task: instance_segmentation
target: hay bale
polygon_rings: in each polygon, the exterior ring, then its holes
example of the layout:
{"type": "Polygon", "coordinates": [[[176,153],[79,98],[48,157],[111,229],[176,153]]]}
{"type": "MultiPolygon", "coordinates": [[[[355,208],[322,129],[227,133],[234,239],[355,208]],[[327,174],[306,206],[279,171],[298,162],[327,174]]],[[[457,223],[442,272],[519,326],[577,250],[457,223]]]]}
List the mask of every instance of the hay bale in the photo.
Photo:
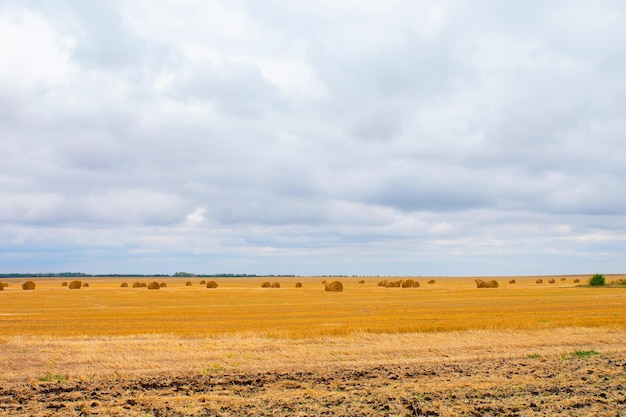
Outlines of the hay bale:
{"type": "Polygon", "coordinates": [[[436,282],[434,281],[436,280],[432,279],[428,281],[428,284],[433,284],[436,282]]]}
{"type": "Polygon", "coordinates": [[[379,281],[377,285],[383,287],[385,287],[387,283],[387,280],[382,280],[380,281],[379,281]]]}
{"type": "Polygon", "coordinates": [[[557,283],[556,282],[556,280],[555,279],[551,279],[547,282],[551,284],[557,283]]]}
{"type": "Polygon", "coordinates": [[[302,283],[298,282],[295,284],[296,289],[297,288],[302,288],[302,283]]]}
{"type": "Polygon", "coordinates": [[[83,288],[88,288],[89,287],[89,283],[85,283],[83,284],[82,285],[83,288]]]}
{"type": "Polygon", "coordinates": [[[416,281],[412,279],[407,279],[402,282],[402,288],[416,288],[420,286],[419,282],[416,281]]]}
{"type": "Polygon", "coordinates": [[[158,285],[162,288],[168,287],[166,286],[168,285],[164,282],[162,282],[158,285]]]}
{"type": "Polygon", "coordinates": [[[132,288],[141,288],[141,286],[142,286],[140,282],[135,282],[132,284],[132,288]]]}
{"type": "Polygon", "coordinates": [[[516,282],[516,280],[515,279],[511,279],[510,281],[509,279],[509,284],[515,284],[516,282]]]}
{"type": "Polygon", "coordinates": [[[121,288],[126,288],[128,287],[128,283],[124,282],[121,284],[121,288]]]}
{"type": "Polygon", "coordinates": [[[581,280],[577,278],[572,281],[575,283],[579,283],[580,281],[581,280]]]}
{"type": "Polygon", "coordinates": [[[543,280],[541,279],[537,279],[536,282],[536,284],[542,284],[543,282],[543,280]]]}
{"type": "Polygon", "coordinates": [[[341,282],[339,281],[330,281],[325,284],[325,291],[330,292],[342,292],[343,290],[343,286],[341,282]]]}
{"type": "Polygon", "coordinates": [[[1,284],[4,288],[8,287],[9,285],[10,284],[5,282],[1,284]]]}
{"type": "Polygon", "coordinates": [[[61,283],[62,287],[67,287],[68,285],[69,284],[65,281],[61,283]]]}
{"type": "Polygon", "coordinates": [[[35,286],[35,282],[31,281],[27,281],[22,284],[22,289],[25,290],[35,290],[36,284],[35,286]]]}
{"type": "Polygon", "coordinates": [[[4,289],[4,284],[3,286],[1,282],[0,285],[0,291],[3,291],[4,289]]]}
{"type": "Polygon", "coordinates": [[[263,282],[261,286],[263,288],[269,288],[271,287],[271,283],[269,282],[263,282]]]}
{"type": "Polygon", "coordinates": [[[147,286],[148,290],[156,290],[160,289],[160,286],[158,282],[152,282],[147,286]]]}
{"type": "Polygon", "coordinates": [[[69,289],[81,289],[82,285],[82,281],[76,280],[69,282],[69,289]]]}
{"type": "Polygon", "coordinates": [[[271,287],[274,288],[280,288],[280,283],[276,282],[275,282],[271,284],[271,287]]]}
{"type": "Polygon", "coordinates": [[[562,281],[566,281],[566,279],[567,278],[563,277],[559,280],[562,281]]]}
{"type": "Polygon", "coordinates": [[[148,285],[144,282],[142,282],[141,284],[140,282],[140,287],[142,288],[146,288],[147,286],[148,285]]]}
{"type": "Polygon", "coordinates": [[[363,280],[361,280],[357,283],[361,284],[365,284],[365,281],[363,280]]]}
{"type": "Polygon", "coordinates": [[[401,287],[401,281],[388,281],[385,286],[387,288],[397,287],[401,287]]]}
{"type": "Polygon", "coordinates": [[[201,285],[205,285],[206,283],[206,281],[204,280],[202,280],[198,283],[201,285]]]}
{"type": "Polygon", "coordinates": [[[214,281],[208,281],[206,284],[206,288],[218,288],[218,284],[214,281]]]}
{"type": "Polygon", "coordinates": [[[190,281],[188,281],[184,284],[187,286],[192,286],[192,282],[190,281]]]}
{"type": "Polygon", "coordinates": [[[499,285],[497,281],[493,280],[488,281],[478,280],[477,284],[477,288],[498,288],[499,285]]]}

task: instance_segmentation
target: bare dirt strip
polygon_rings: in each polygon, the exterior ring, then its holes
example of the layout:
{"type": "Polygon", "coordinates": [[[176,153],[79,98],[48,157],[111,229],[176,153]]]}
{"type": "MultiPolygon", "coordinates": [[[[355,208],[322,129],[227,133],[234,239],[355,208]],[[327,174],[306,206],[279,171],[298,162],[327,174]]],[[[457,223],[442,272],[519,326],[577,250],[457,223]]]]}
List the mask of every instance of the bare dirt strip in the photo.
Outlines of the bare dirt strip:
{"type": "Polygon", "coordinates": [[[406,364],[385,363],[335,368],[310,366],[306,371],[270,372],[220,372],[213,374],[169,374],[127,378],[100,378],[91,381],[3,382],[0,388],[0,415],[5,416],[316,416],[626,416],[626,359],[622,353],[600,354],[593,353],[587,356],[504,358],[406,364]]]}

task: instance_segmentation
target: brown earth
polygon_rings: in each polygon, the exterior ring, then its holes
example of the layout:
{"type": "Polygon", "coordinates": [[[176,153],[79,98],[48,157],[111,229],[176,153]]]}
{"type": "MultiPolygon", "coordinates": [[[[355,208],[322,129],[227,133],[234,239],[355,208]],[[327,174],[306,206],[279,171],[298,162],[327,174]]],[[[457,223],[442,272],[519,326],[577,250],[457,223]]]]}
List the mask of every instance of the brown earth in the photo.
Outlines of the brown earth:
{"type": "Polygon", "coordinates": [[[311,366],[304,371],[278,371],[267,373],[226,371],[218,370],[204,374],[154,375],[131,378],[113,377],[84,380],[41,382],[3,382],[0,386],[0,416],[250,416],[626,416],[626,360],[621,353],[599,354],[593,351],[590,356],[571,355],[567,356],[457,360],[407,364],[385,363],[330,368],[311,366]]]}

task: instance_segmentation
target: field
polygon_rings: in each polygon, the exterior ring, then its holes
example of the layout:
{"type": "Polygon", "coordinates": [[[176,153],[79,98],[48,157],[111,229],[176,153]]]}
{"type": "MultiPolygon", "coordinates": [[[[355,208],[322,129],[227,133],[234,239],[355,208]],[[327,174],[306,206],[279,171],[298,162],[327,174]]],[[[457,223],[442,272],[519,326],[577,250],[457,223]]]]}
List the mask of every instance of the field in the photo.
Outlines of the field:
{"type": "MultiPolygon", "coordinates": [[[[2,351],[0,378],[0,415],[117,415],[122,416],[295,415],[623,415],[626,411],[626,288],[580,288],[574,278],[585,282],[590,276],[558,276],[555,283],[534,283],[539,277],[514,277],[516,284],[508,284],[513,277],[497,277],[499,289],[477,289],[473,277],[417,277],[421,288],[383,288],[376,284],[385,277],[343,278],[344,292],[325,292],[321,277],[216,279],[220,287],[211,290],[199,284],[200,278],[155,278],[167,287],[150,291],[145,288],[120,288],[121,282],[152,281],[133,278],[88,278],[89,288],[70,290],[58,279],[38,279],[36,291],[23,291],[19,285],[25,280],[3,280],[10,285],[0,293],[0,344],[2,351]],[[280,282],[282,288],[260,288],[263,281],[280,282]]],[[[610,281],[624,276],[607,276],[610,281]]]]}

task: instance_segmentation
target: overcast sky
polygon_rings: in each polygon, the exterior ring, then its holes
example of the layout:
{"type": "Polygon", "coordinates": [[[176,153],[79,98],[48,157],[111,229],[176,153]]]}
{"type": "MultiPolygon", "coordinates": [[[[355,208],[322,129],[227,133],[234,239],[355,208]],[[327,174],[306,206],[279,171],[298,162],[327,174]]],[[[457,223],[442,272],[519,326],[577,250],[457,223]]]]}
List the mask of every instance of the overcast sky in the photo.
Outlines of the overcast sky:
{"type": "Polygon", "coordinates": [[[350,0],[334,1],[222,0],[51,0],[33,1],[0,0],[0,272],[169,273],[180,271],[211,273],[405,275],[510,275],[626,272],[626,3],[622,1],[434,1],[350,0]]]}

